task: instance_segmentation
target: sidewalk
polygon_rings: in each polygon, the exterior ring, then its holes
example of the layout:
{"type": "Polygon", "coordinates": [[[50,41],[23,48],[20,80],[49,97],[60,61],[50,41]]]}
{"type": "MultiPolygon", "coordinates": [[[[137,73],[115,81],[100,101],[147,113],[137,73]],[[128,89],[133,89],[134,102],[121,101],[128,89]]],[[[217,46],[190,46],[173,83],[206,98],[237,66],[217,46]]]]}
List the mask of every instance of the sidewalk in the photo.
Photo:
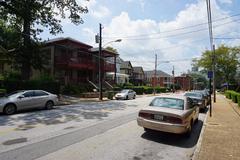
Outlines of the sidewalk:
{"type": "Polygon", "coordinates": [[[200,143],[200,148],[197,148],[195,160],[240,160],[240,108],[230,100],[226,99],[223,95],[217,94],[216,103],[213,103],[212,118],[208,115],[206,123],[204,124],[205,126],[204,132],[202,136],[202,141],[200,143]]]}

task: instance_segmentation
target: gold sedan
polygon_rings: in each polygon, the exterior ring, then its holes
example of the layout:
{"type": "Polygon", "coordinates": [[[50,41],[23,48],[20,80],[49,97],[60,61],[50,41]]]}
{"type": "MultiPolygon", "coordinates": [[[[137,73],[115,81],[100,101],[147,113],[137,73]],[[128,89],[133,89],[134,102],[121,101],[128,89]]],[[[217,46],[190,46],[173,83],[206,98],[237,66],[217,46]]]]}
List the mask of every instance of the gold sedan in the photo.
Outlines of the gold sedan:
{"type": "Polygon", "coordinates": [[[198,121],[199,109],[199,107],[193,103],[192,99],[189,98],[184,96],[176,95],[166,95],[168,96],[164,96],[158,97],[153,99],[149,106],[139,111],[139,114],[137,119],[138,125],[144,127],[145,131],[149,130],[154,130],[173,133],[180,134],[186,133],[186,135],[190,136],[192,131],[193,124],[198,121]]]}

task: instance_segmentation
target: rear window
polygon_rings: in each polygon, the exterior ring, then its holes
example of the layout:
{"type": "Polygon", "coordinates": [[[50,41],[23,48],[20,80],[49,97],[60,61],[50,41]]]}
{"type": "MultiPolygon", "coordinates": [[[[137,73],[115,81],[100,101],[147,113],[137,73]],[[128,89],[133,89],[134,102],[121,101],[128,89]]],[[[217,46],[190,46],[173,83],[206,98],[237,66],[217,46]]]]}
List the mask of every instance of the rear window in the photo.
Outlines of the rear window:
{"type": "Polygon", "coordinates": [[[185,96],[191,97],[195,97],[202,98],[202,95],[199,93],[185,93],[185,96]]]}
{"type": "Polygon", "coordinates": [[[150,106],[157,107],[169,108],[183,110],[184,108],[184,100],[175,98],[171,98],[159,97],[161,98],[156,98],[151,102],[150,106]]]}

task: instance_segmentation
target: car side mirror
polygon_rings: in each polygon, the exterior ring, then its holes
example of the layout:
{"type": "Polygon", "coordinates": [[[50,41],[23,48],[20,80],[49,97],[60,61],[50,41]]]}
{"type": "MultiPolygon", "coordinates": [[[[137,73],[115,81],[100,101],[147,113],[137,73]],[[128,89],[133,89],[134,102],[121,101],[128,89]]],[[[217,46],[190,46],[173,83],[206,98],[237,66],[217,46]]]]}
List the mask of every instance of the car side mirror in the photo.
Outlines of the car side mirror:
{"type": "Polygon", "coordinates": [[[24,95],[21,95],[17,98],[20,99],[24,98],[24,95]]]}

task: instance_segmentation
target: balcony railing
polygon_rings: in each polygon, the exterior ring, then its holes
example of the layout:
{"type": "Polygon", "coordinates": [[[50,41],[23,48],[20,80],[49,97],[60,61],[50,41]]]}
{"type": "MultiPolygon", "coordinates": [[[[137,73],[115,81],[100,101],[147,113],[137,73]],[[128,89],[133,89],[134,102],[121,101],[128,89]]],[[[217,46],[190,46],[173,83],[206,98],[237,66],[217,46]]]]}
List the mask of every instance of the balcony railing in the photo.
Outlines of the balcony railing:
{"type": "Polygon", "coordinates": [[[60,65],[64,67],[70,68],[83,69],[89,69],[93,70],[97,69],[97,64],[93,62],[91,58],[78,58],[62,57],[55,57],[55,63],[56,65],[60,65]]]}

